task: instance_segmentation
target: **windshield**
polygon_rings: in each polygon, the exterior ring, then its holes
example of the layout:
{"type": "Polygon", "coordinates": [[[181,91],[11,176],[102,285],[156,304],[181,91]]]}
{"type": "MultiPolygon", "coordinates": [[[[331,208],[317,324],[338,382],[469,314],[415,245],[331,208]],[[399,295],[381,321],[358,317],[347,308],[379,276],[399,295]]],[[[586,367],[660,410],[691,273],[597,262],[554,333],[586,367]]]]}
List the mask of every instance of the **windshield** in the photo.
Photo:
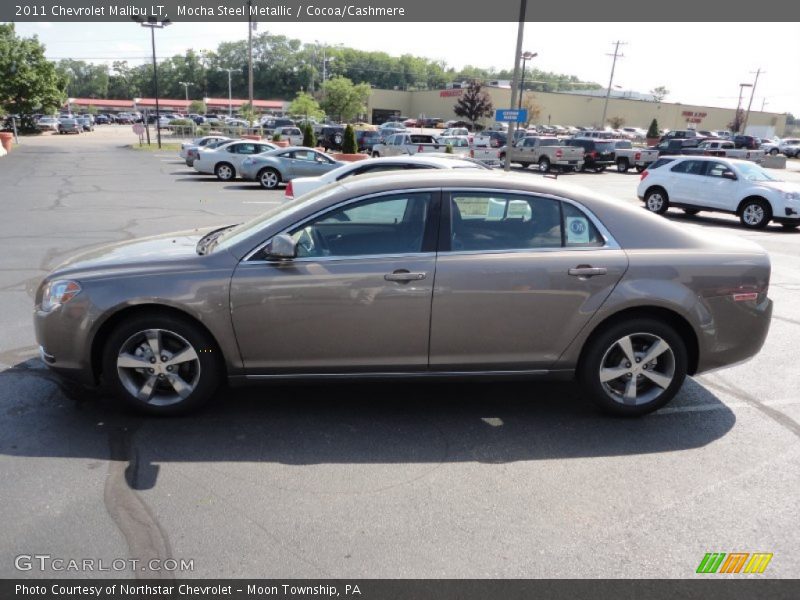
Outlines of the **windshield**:
{"type": "Polygon", "coordinates": [[[305,194],[291,201],[278,205],[259,216],[249,221],[228,229],[215,238],[215,245],[209,250],[227,249],[246,239],[257,232],[267,227],[281,218],[294,212],[302,210],[306,206],[336,192],[340,186],[336,184],[331,184],[305,194]]]}
{"type": "Polygon", "coordinates": [[[762,168],[754,164],[746,163],[738,164],[738,169],[745,180],[752,181],[782,181],[772,176],[762,168]]]}

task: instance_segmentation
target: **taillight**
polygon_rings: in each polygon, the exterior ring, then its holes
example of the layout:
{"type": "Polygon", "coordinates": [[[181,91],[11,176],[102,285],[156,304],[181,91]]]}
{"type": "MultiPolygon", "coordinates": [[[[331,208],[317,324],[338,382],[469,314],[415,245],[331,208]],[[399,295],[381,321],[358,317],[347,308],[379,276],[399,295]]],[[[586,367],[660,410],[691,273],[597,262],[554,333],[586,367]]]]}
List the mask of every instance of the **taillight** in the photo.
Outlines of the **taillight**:
{"type": "Polygon", "coordinates": [[[474,149],[470,149],[470,158],[474,158],[474,149]]]}
{"type": "Polygon", "coordinates": [[[559,149],[557,149],[555,153],[555,157],[558,159],[562,158],[563,156],[563,150],[559,149]]]}
{"type": "Polygon", "coordinates": [[[644,180],[649,174],[649,172],[646,168],[641,174],[640,177],[640,181],[644,180]]]}
{"type": "Polygon", "coordinates": [[[636,152],[634,156],[634,159],[637,161],[641,159],[641,154],[640,152],[636,152]]]}
{"type": "Polygon", "coordinates": [[[291,179],[287,184],[285,190],[285,196],[289,197],[293,197],[293,187],[291,179]]]}
{"type": "Polygon", "coordinates": [[[422,153],[423,151],[423,146],[421,145],[419,145],[417,151],[418,153],[422,153]]]}
{"type": "Polygon", "coordinates": [[[589,157],[593,159],[597,158],[598,154],[598,152],[596,151],[592,151],[588,153],[589,157]]]}

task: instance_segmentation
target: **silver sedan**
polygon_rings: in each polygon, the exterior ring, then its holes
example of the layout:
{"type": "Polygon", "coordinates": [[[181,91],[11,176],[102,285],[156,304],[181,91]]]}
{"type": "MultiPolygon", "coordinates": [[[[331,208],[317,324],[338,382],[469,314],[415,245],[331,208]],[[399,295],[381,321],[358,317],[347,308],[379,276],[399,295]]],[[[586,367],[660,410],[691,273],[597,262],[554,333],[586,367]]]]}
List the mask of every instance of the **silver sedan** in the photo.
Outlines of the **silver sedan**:
{"type": "Polygon", "coordinates": [[[281,183],[285,183],[297,177],[314,177],[322,175],[345,164],[334,160],[328,155],[310,148],[298,146],[280,149],[247,158],[241,165],[240,176],[244,179],[258,182],[265,189],[274,189],[281,183]]]}
{"type": "Polygon", "coordinates": [[[693,232],[636,207],[556,181],[475,170],[424,170],[414,173],[381,174],[323,187],[245,224],[134,240],[87,252],[64,263],[45,278],[35,294],[35,328],[41,356],[49,367],[89,384],[106,383],[129,405],[156,414],[173,414],[195,408],[210,399],[221,382],[371,378],[578,378],[586,396],[608,412],[634,417],[660,408],[680,390],[686,376],[742,361],[758,353],[767,335],[773,303],[767,296],[771,263],[764,249],[744,240],[693,232]]]}

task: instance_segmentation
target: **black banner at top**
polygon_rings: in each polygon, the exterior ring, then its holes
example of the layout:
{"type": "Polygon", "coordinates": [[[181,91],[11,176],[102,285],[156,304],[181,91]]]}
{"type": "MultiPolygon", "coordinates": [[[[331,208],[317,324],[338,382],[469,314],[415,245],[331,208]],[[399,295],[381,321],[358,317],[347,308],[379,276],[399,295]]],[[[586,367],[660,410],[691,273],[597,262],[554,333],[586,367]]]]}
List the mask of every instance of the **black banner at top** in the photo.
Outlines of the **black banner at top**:
{"type": "MultiPolygon", "coordinates": [[[[312,22],[510,22],[519,20],[519,0],[502,0],[498,2],[483,0],[250,0],[129,0],[4,0],[0,5],[0,21],[34,21],[57,22],[122,21],[137,17],[163,19],[175,21],[207,21],[312,22]]],[[[761,0],[757,2],[741,0],[671,0],[667,2],[653,2],[646,0],[572,0],[565,2],[546,0],[528,0],[527,14],[529,19],[539,22],[775,22],[800,21],[800,3],[783,0],[761,0]]],[[[680,43],[680,30],[675,30],[674,41],[680,43]]]]}

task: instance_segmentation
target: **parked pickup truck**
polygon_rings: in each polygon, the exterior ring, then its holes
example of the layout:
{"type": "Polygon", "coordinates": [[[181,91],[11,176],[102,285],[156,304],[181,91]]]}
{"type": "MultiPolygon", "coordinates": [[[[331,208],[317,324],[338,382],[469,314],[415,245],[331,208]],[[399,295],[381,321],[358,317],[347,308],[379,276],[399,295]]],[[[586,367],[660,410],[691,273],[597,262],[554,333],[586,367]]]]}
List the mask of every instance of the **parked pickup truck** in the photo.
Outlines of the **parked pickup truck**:
{"type": "Polygon", "coordinates": [[[485,146],[481,147],[477,146],[473,146],[469,153],[469,157],[478,162],[490,168],[499,167],[503,164],[500,158],[502,152],[505,152],[505,147],[498,148],[485,146]]]}
{"type": "Polygon", "coordinates": [[[618,172],[625,173],[633,166],[640,173],[646,169],[651,164],[657,160],[659,155],[658,150],[652,149],[634,148],[630,141],[621,140],[615,143],[614,158],[618,172]]]}
{"type": "Polygon", "coordinates": [[[736,159],[741,159],[753,161],[759,163],[763,161],[765,154],[764,150],[736,149],[733,141],[717,140],[705,140],[695,147],[684,148],[681,154],[688,155],[715,156],[736,159]]]}
{"type": "Polygon", "coordinates": [[[383,143],[375,144],[372,149],[372,157],[384,157],[410,155],[427,152],[444,152],[446,147],[439,143],[433,135],[417,134],[403,132],[401,133],[396,133],[385,139],[383,143]]]}
{"type": "Polygon", "coordinates": [[[554,167],[568,171],[580,170],[584,162],[584,153],[582,148],[563,145],[561,141],[555,137],[527,136],[518,141],[511,149],[501,149],[500,160],[504,162],[507,151],[511,162],[520,164],[524,169],[532,164],[536,164],[541,172],[547,173],[554,167]]]}

